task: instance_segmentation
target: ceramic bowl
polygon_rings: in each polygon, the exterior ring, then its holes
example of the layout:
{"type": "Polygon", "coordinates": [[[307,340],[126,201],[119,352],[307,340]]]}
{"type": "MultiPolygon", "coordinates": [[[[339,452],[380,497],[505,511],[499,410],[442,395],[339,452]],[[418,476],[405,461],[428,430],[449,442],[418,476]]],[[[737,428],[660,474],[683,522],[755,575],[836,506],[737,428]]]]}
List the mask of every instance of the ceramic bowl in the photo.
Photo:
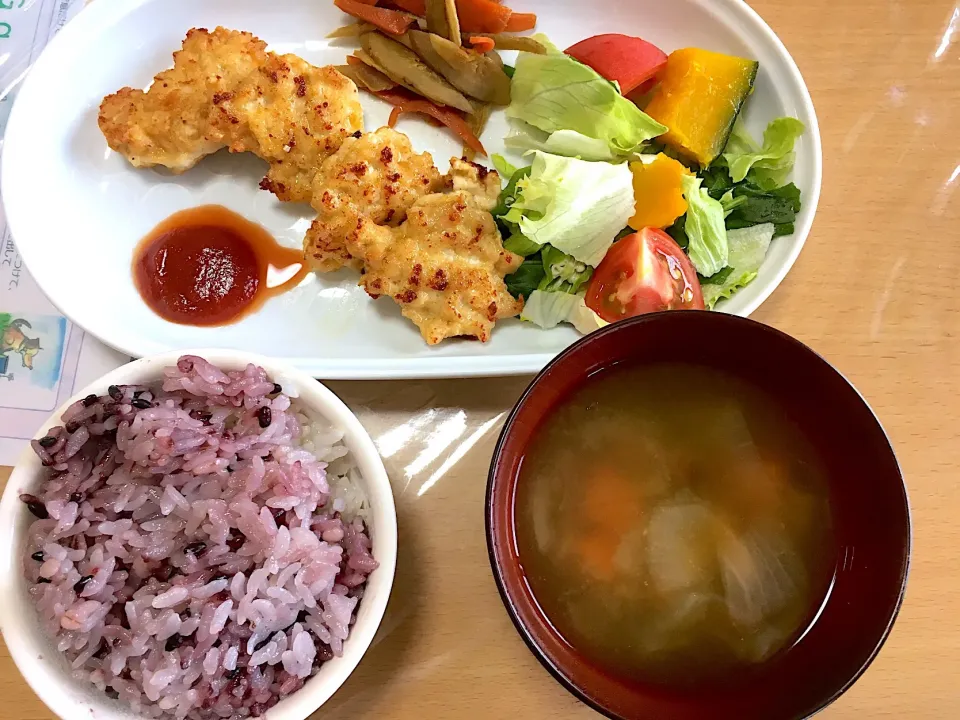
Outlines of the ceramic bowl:
{"type": "Polygon", "coordinates": [[[791,720],[805,719],[837,698],[862,674],[883,645],[900,608],[906,584],[911,541],[910,515],[905,485],[891,444],[869,405],[841,374],[806,346],[776,330],[746,319],[709,312],[670,312],[637,317],[610,326],[581,340],[548,365],[527,389],[508,418],[495,450],[489,476],[486,511],[487,540],[492,567],[504,604],[522,638],[547,669],[571,692],[598,710],[617,720],[738,720],[744,718],[791,720]],[[619,679],[590,664],[572,645],[563,639],[543,612],[526,582],[516,548],[514,505],[520,467],[528,444],[551,409],[587,378],[616,365],[672,362],[698,364],[743,378],[773,397],[813,444],[826,470],[837,559],[832,582],[817,616],[799,640],[764,663],[718,683],[679,690],[619,679]]]}
{"type": "MultiPolygon", "coordinates": [[[[217,350],[199,350],[159,355],[132,362],[108,374],[81,390],[52,415],[35,437],[42,437],[46,428],[58,424],[58,418],[69,405],[90,394],[104,395],[110,385],[133,384],[158,381],[164,368],[175,364],[180,354],[196,354],[224,369],[243,369],[249,362],[263,367],[272,378],[282,378],[283,386],[296,389],[301,405],[344,431],[344,441],[360,469],[372,512],[370,527],[373,555],[380,565],[369,577],[367,587],[342,655],[328,662],[298,690],[266,712],[267,720],[303,720],[317,710],[346,680],[368,648],[383,617],[395,573],[397,545],[396,513],[390,483],[375,445],[356,417],[338,397],[310,376],[280,362],[247,353],[217,350]]],[[[33,450],[27,447],[10,476],[0,506],[0,630],[18,668],[37,695],[55,714],[64,719],[130,720],[141,717],[87,683],[73,679],[65,658],[41,629],[22,570],[26,531],[34,518],[19,499],[20,493],[34,493],[45,472],[33,450]]]]}

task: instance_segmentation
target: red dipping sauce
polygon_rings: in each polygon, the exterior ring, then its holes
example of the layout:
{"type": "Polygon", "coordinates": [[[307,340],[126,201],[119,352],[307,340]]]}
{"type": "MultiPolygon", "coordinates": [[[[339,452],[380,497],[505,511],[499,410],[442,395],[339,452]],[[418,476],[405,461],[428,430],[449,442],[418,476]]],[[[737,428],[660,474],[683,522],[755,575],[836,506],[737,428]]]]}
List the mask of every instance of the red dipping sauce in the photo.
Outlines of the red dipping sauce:
{"type": "Polygon", "coordinates": [[[133,274],[136,287],[147,305],[162,318],[174,323],[199,326],[212,326],[229,324],[260,307],[268,298],[296,287],[308,272],[300,250],[281,246],[264,228],[219,205],[206,205],[178,212],[163,221],[140,242],[134,254],[133,274]]]}

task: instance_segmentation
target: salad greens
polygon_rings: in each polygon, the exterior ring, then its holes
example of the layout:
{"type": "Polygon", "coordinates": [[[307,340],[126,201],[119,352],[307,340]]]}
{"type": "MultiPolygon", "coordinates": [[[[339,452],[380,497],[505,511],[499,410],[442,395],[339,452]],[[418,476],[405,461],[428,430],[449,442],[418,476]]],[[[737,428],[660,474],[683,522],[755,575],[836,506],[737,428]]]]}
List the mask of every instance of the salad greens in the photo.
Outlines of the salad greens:
{"type": "Polygon", "coordinates": [[[772,223],[776,226],[774,237],[791,234],[794,230],[795,218],[801,207],[800,190],[792,182],[769,190],[765,190],[748,179],[734,184],[727,169],[721,166],[713,166],[702,174],[704,185],[712,197],[719,200],[724,208],[727,229],[737,229],[763,223],[772,223]]]}
{"type": "Polygon", "coordinates": [[[591,162],[534,151],[534,160],[526,175],[520,170],[516,171],[502,194],[495,213],[508,228],[516,228],[525,238],[538,246],[551,245],[587,265],[596,266],[603,258],[617,233],[626,225],[634,210],[632,175],[627,165],[591,162]]]}
{"type": "Polygon", "coordinates": [[[547,329],[551,328],[562,322],[571,323],[580,333],[587,334],[608,324],[587,306],[582,293],[575,295],[564,293],[535,290],[527,300],[520,318],[547,329]]]}
{"type": "Polygon", "coordinates": [[[545,271],[545,277],[539,289],[549,292],[577,293],[593,274],[593,268],[581,262],[550,245],[544,245],[541,254],[542,263],[545,271]]]}
{"type": "MultiPolygon", "coordinates": [[[[522,296],[528,298],[537,290],[570,294],[579,292],[591,276],[594,268],[550,244],[542,244],[531,239],[524,233],[521,226],[527,218],[523,205],[525,182],[531,175],[532,167],[517,169],[501,156],[494,156],[493,161],[498,170],[504,173],[511,172],[510,179],[501,192],[494,214],[507,238],[504,242],[505,249],[525,258],[518,270],[504,278],[508,289],[515,297],[522,296]]],[[[540,192],[534,184],[534,197],[540,192]]],[[[566,163],[569,158],[555,158],[566,163]]]]}
{"type": "Polygon", "coordinates": [[[529,298],[546,276],[541,257],[538,255],[533,257],[525,259],[518,269],[513,273],[505,277],[505,283],[508,291],[515,297],[529,298]]]}
{"type": "Polygon", "coordinates": [[[514,232],[503,243],[505,249],[518,255],[525,258],[529,256],[537,253],[541,250],[541,246],[537,243],[527,238],[520,232],[514,232]]]}
{"type": "MultiPolygon", "coordinates": [[[[526,148],[546,149],[551,152],[577,155],[585,159],[608,160],[627,157],[636,152],[643,143],[666,132],[667,128],[651,118],[620,94],[618,87],[584,64],[561,52],[542,35],[535,35],[535,39],[547,48],[547,54],[520,53],[515,66],[511,86],[512,100],[506,111],[507,117],[542,131],[539,135],[531,138],[526,148]],[[552,136],[559,132],[564,133],[555,140],[552,136]]],[[[515,137],[510,146],[520,147],[524,144],[515,137]]]]}
{"type": "Polygon", "coordinates": [[[794,143],[803,134],[805,127],[803,123],[791,117],[781,117],[770,122],[764,132],[763,146],[759,147],[746,129],[741,118],[738,118],[722,155],[723,160],[729,169],[731,179],[735,182],[740,182],[749,177],[757,185],[765,189],[772,189],[783,185],[794,164],[794,143]]]}
{"type": "Polygon", "coordinates": [[[804,129],[803,124],[792,118],[778,118],[769,124],[764,135],[764,145],[760,149],[738,119],[721,160],[700,172],[698,177],[683,180],[689,211],[666,230],[682,248],[686,250],[699,274],[707,307],[711,308],[721,299],[727,298],[754,279],[763,255],[756,261],[757,247],[765,253],[770,241],[762,242],[769,227],[771,239],[793,233],[796,215],[801,209],[800,188],[784,180],[793,167],[795,142],[804,129]],[[744,261],[744,244],[749,239],[754,240],[753,253],[744,261]],[[720,209],[725,240],[719,240],[720,229],[716,222],[718,204],[720,209]],[[764,232],[740,235],[738,231],[762,227],[764,232]],[[702,197],[705,192],[715,204],[705,203],[702,197]],[[705,209],[711,223],[704,223],[705,209]],[[738,244],[735,252],[732,235],[738,244]],[[723,264],[716,264],[723,257],[723,264]]]}
{"type": "MultiPolygon", "coordinates": [[[[604,79],[591,68],[560,52],[542,36],[536,37],[548,50],[544,56],[521,52],[512,74],[512,101],[506,112],[514,128],[504,144],[533,158],[530,167],[516,167],[501,156],[493,155],[494,166],[507,181],[493,213],[504,235],[504,248],[524,258],[517,271],[504,278],[510,294],[526,299],[521,318],[548,329],[566,321],[585,333],[607,324],[586,302],[588,283],[613,243],[635,232],[629,225],[637,200],[631,170],[623,160],[641,160],[667,129],[621,95],[616,83],[604,79]]],[[[666,230],[689,257],[700,281],[705,307],[712,309],[754,280],[774,238],[791,233],[802,202],[799,188],[786,180],[793,168],[795,143],[805,130],[802,122],[784,116],[769,123],[759,144],[753,139],[739,117],[720,156],[709,165],[679,179],[687,210],[666,230]]]]}
{"type": "Polygon", "coordinates": [[[522,296],[529,298],[534,290],[571,294],[579,292],[592,276],[593,268],[582,263],[552,246],[547,245],[537,249],[537,253],[527,258],[515,272],[505,278],[507,288],[515,297],[522,296]]]}
{"type": "Polygon", "coordinates": [[[540,290],[536,290],[526,299],[520,320],[525,320],[533,323],[544,329],[550,329],[569,318],[582,298],[576,295],[562,292],[551,292],[540,290]]]}
{"type": "Polygon", "coordinates": [[[708,277],[720,271],[728,262],[728,243],[724,220],[724,209],[719,200],[712,198],[706,188],[701,187],[702,178],[684,175],[681,179],[684,197],[688,204],[684,229],[688,244],[686,249],[691,261],[699,274],[708,277]]]}
{"type": "Polygon", "coordinates": [[[764,259],[774,236],[775,227],[771,222],[746,228],[731,230],[727,233],[729,252],[729,266],[719,273],[702,281],[702,290],[706,307],[711,310],[719,300],[728,298],[735,292],[745,286],[755,278],[758,270],[764,259]]]}
{"type": "Polygon", "coordinates": [[[544,132],[533,126],[518,120],[512,121],[513,130],[504,140],[505,147],[521,151],[534,150],[541,150],[549,153],[594,161],[615,161],[619,159],[604,140],[589,137],[573,130],[561,130],[551,133],[544,132]]]}

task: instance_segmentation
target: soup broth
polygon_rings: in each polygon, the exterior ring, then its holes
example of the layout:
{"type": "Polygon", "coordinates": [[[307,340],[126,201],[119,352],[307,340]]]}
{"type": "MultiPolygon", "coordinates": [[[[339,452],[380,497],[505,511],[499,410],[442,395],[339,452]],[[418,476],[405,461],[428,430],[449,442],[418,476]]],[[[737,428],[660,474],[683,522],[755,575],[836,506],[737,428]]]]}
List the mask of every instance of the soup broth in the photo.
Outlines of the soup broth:
{"type": "Polygon", "coordinates": [[[670,364],[620,368],[593,377],[562,401],[537,430],[521,466],[515,506],[518,555],[532,593],[557,631],[589,661],[609,672],[637,681],[677,685],[720,679],[731,671],[762,663],[793,643],[813,619],[827,592],[836,562],[826,482],[814,449],[770,397],[742,380],[702,367],[670,364]]]}

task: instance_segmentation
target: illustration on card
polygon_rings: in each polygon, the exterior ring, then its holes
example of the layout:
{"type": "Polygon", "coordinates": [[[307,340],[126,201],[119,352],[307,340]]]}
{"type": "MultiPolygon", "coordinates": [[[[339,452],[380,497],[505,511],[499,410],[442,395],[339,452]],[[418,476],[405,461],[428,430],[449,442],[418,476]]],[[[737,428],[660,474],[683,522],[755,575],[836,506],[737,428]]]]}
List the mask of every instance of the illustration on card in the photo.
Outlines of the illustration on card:
{"type": "Polygon", "coordinates": [[[20,384],[24,381],[35,387],[53,389],[59,381],[66,324],[66,320],[58,316],[29,316],[0,312],[0,380],[20,384]]]}

